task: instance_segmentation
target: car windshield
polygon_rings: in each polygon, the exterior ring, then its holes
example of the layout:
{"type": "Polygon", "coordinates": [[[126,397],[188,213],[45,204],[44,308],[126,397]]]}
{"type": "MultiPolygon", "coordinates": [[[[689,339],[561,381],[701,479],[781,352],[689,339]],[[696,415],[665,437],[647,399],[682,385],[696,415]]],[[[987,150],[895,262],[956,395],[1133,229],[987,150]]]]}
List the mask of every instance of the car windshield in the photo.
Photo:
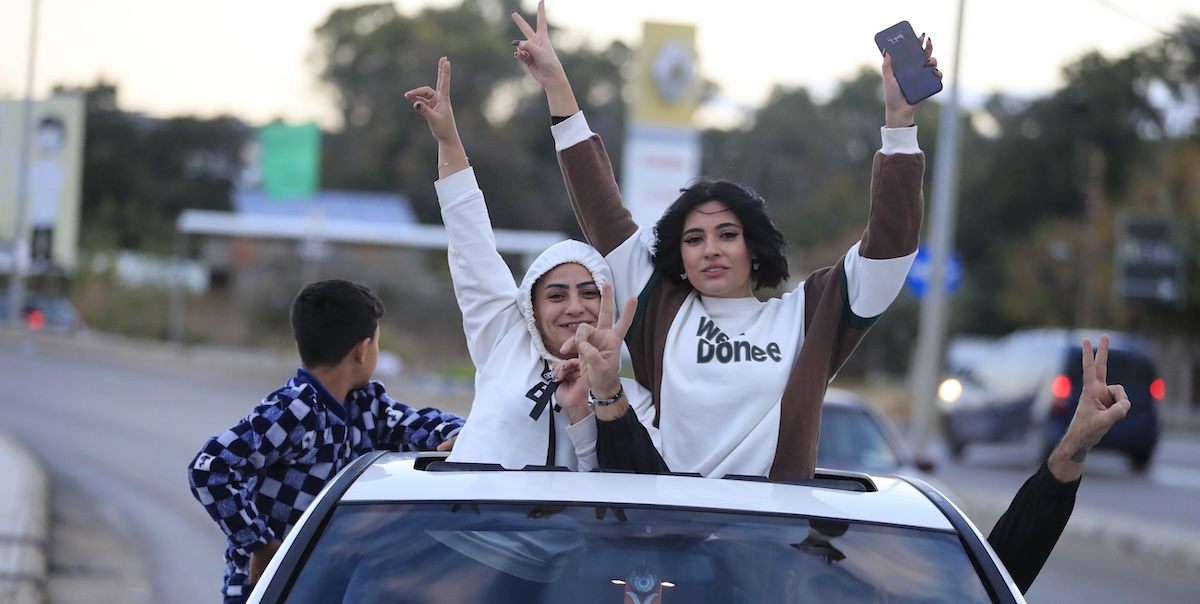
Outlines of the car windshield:
{"type": "Polygon", "coordinates": [[[810,601],[961,603],[992,601],[955,533],[817,519],[679,509],[503,503],[341,504],[303,561],[284,601],[288,603],[521,603],[752,603],[810,601]]]}

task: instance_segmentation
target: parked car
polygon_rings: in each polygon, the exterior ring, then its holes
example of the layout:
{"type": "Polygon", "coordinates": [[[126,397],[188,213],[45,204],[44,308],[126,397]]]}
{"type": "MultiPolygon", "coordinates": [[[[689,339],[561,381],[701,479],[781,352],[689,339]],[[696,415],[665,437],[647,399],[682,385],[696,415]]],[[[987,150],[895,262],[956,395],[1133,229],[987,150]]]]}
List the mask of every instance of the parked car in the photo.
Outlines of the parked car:
{"type": "MultiPolygon", "coordinates": [[[[1023,330],[998,340],[990,350],[947,368],[949,376],[939,387],[938,402],[945,441],[951,454],[960,457],[968,444],[979,442],[1024,442],[1037,461],[1045,458],[1061,438],[1074,413],[1082,387],[1081,339],[1088,336],[1094,346],[1098,343],[1101,331],[1059,330],[1023,330]]],[[[1147,469],[1158,442],[1160,402],[1165,397],[1165,384],[1157,372],[1149,347],[1137,337],[1110,332],[1110,344],[1107,371],[1107,383],[1123,385],[1133,405],[1127,416],[1115,425],[1098,444],[1098,448],[1117,450],[1127,455],[1135,472],[1147,469]]]]}
{"type": "Polygon", "coordinates": [[[849,390],[828,388],[823,404],[817,466],[827,468],[868,472],[912,475],[923,479],[934,470],[934,462],[928,458],[915,456],[890,419],[878,412],[865,397],[849,390]]]}
{"type": "MultiPolygon", "coordinates": [[[[23,308],[23,321],[29,330],[62,333],[73,333],[85,327],[80,315],[71,301],[64,296],[33,293],[29,293],[25,296],[23,308]]],[[[10,321],[11,314],[7,295],[0,295],[0,321],[10,321]]]]}
{"type": "Polygon", "coordinates": [[[697,476],[563,471],[542,466],[510,471],[494,465],[448,463],[440,453],[372,452],[349,465],[325,487],[287,535],[248,601],[296,604],[353,602],[474,603],[706,603],[807,601],[820,602],[867,601],[979,603],[1025,601],[983,537],[965,516],[936,490],[919,480],[824,469],[812,480],[784,483],[753,477],[704,478],[697,476]]]}

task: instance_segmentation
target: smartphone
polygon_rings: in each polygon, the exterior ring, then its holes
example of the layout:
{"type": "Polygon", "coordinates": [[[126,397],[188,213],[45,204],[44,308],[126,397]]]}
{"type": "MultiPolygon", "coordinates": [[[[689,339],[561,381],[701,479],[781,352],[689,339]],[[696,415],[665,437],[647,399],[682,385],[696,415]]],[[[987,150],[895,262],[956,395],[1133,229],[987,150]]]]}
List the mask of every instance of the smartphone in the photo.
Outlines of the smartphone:
{"type": "Polygon", "coordinates": [[[908,103],[914,105],[943,89],[941,79],[934,74],[934,67],[926,64],[928,57],[912,27],[907,21],[902,21],[875,34],[875,41],[881,53],[885,52],[891,56],[892,69],[904,97],[908,103]]]}

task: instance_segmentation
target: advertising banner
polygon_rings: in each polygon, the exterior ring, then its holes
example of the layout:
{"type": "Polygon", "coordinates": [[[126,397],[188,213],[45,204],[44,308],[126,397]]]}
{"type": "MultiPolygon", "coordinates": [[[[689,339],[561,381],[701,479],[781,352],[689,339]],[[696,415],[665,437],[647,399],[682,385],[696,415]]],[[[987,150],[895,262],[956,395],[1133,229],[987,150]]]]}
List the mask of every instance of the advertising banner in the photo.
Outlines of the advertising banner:
{"type": "Polygon", "coordinates": [[[48,99],[33,102],[28,157],[22,162],[22,135],[26,103],[22,100],[0,98],[0,243],[0,247],[11,250],[16,238],[18,203],[24,203],[25,232],[30,254],[29,260],[30,272],[39,273],[52,269],[73,270],[78,260],[79,220],[85,128],[85,104],[82,95],[57,95],[48,99]],[[22,164],[26,170],[23,182],[20,173],[22,164]]]}

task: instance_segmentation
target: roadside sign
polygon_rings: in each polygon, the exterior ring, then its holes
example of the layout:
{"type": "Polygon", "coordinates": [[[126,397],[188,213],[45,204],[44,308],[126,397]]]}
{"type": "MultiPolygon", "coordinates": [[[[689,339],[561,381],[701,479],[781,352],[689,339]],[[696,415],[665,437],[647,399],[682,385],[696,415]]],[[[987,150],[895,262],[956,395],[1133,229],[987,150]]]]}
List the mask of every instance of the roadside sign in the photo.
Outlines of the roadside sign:
{"type": "MultiPolygon", "coordinates": [[[[931,251],[925,246],[921,246],[918,250],[916,257],[906,279],[906,285],[912,295],[919,300],[923,298],[927,289],[932,276],[933,260],[931,251]]],[[[956,251],[951,250],[947,258],[944,290],[948,295],[956,292],[961,283],[963,272],[962,259],[956,251]]]]}
{"type": "Polygon", "coordinates": [[[1122,218],[1115,251],[1115,270],[1114,289],[1117,297],[1156,300],[1164,302],[1184,302],[1185,261],[1172,239],[1173,224],[1168,220],[1161,218],[1143,218],[1126,215],[1122,218]]]}

